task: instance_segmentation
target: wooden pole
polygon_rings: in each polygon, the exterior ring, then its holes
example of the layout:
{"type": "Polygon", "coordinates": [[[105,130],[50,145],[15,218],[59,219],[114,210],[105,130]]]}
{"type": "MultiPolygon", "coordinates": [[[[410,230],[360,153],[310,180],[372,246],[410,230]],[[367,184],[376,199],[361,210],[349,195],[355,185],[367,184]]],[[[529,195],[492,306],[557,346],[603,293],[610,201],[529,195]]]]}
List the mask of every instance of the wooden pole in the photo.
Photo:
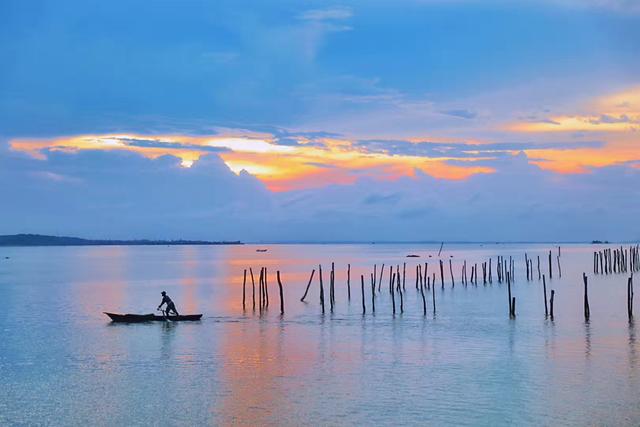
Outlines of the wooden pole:
{"type": "Polygon", "coordinates": [[[452,263],[451,259],[449,259],[450,275],[451,278],[452,288],[455,287],[455,282],[452,269],[452,263]]]}
{"type": "Polygon", "coordinates": [[[492,260],[493,259],[489,258],[488,273],[489,283],[492,284],[492,270],[491,263],[492,265],[492,260]]]}
{"type": "Polygon", "coordinates": [[[265,291],[266,307],[270,306],[269,305],[269,301],[268,284],[268,278],[267,267],[264,268],[265,273],[264,280],[264,287],[265,291]]]}
{"type": "Polygon", "coordinates": [[[280,276],[280,272],[278,269],[277,274],[277,280],[279,288],[280,304],[280,312],[282,316],[284,313],[284,304],[283,289],[280,276]]]}
{"type": "Polygon", "coordinates": [[[583,273],[584,289],[584,313],[585,321],[589,321],[590,315],[590,310],[588,298],[588,292],[587,277],[585,273],[583,273]]]}
{"type": "Polygon", "coordinates": [[[403,311],[403,289],[400,282],[400,276],[399,267],[398,265],[397,274],[397,290],[400,296],[400,312],[402,315],[403,311]]]}
{"type": "Polygon", "coordinates": [[[365,298],[364,283],[364,277],[365,276],[361,275],[361,282],[362,308],[363,311],[362,312],[363,315],[366,314],[365,298]]]}
{"type": "Polygon", "coordinates": [[[515,282],[515,267],[514,262],[511,256],[509,258],[509,270],[511,278],[512,281],[515,282]]]}
{"type": "Polygon", "coordinates": [[[548,260],[549,274],[551,280],[552,278],[552,266],[551,251],[549,251],[548,260]]]}
{"type": "Polygon", "coordinates": [[[516,299],[514,296],[512,299],[512,312],[511,316],[514,317],[516,316],[516,299]]]}
{"type": "Polygon", "coordinates": [[[428,264],[429,263],[425,262],[425,266],[423,276],[423,283],[427,283],[428,268],[428,264]]]}
{"type": "Polygon", "coordinates": [[[393,268],[394,267],[390,266],[389,273],[389,292],[392,293],[393,293],[393,286],[395,282],[395,273],[393,272],[393,268]]]}
{"type": "Polygon", "coordinates": [[[418,287],[421,274],[420,271],[420,264],[419,264],[417,265],[416,266],[416,272],[415,279],[416,277],[415,284],[416,290],[418,290],[420,288],[418,287]]]}
{"type": "Polygon", "coordinates": [[[552,321],[554,318],[554,300],[555,292],[552,288],[551,292],[550,301],[550,317],[552,321]]]}
{"type": "Polygon", "coordinates": [[[467,267],[466,260],[464,260],[463,268],[464,272],[464,281],[465,287],[468,283],[467,278],[467,267]]]}
{"type": "Polygon", "coordinates": [[[263,282],[263,279],[264,267],[261,267],[259,279],[259,283],[258,296],[259,309],[262,310],[263,304],[262,300],[263,290],[262,286],[263,282]]]}
{"type": "Polygon", "coordinates": [[[406,269],[406,263],[407,262],[403,263],[403,269],[402,284],[402,288],[403,290],[407,289],[405,287],[406,269]]]}
{"type": "Polygon", "coordinates": [[[263,307],[266,307],[267,305],[266,292],[266,269],[267,268],[263,267],[263,283],[262,287],[263,291],[263,307]]]}
{"type": "Polygon", "coordinates": [[[335,267],[334,262],[332,262],[331,281],[331,286],[332,290],[331,295],[332,301],[332,305],[335,305],[335,267]]]}
{"type": "Polygon", "coordinates": [[[544,298],[545,312],[545,316],[548,316],[547,294],[546,285],[546,279],[544,275],[543,276],[543,286],[544,298]]]}
{"type": "Polygon", "coordinates": [[[252,284],[252,297],[253,309],[255,312],[255,285],[254,276],[252,272],[252,270],[250,267],[250,273],[252,284]]]}
{"type": "Polygon", "coordinates": [[[378,292],[380,292],[382,277],[383,279],[384,269],[385,266],[383,262],[381,269],[378,284],[378,292]]]}
{"type": "MultiPolygon", "coordinates": [[[[350,289],[350,264],[348,264],[347,278],[348,294],[348,300],[350,301],[351,294],[350,289]]],[[[374,287],[375,289],[375,277],[373,280],[374,287]]],[[[374,267],[374,272],[375,270],[375,265],[374,267]]]]}
{"type": "Polygon", "coordinates": [[[424,292],[424,288],[422,283],[420,283],[420,291],[422,299],[423,305],[423,315],[426,316],[426,302],[424,292]]]}
{"type": "Polygon", "coordinates": [[[560,279],[562,277],[561,268],[560,260],[560,256],[558,256],[557,259],[558,273],[560,279]]]}
{"type": "Polygon", "coordinates": [[[319,265],[319,272],[320,292],[320,301],[322,309],[322,312],[324,315],[325,311],[324,290],[323,284],[322,271],[321,265],[319,265]]]}
{"type": "Polygon", "coordinates": [[[372,304],[372,313],[375,313],[375,279],[373,274],[371,274],[371,288],[372,296],[371,294],[372,304]]]}
{"type": "Polygon", "coordinates": [[[248,270],[244,269],[243,283],[242,298],[242,302],[243,312],[246,308],[245,304],[246,296],[246,287],[247,271],[248,270]]]}
{"type": "Polygon", "coordinates": [[[633,274],[629,277],[628,281],[627,294],[627,301],[628,317],[630,321],[633,317],[633,274]]]}
{"type": "Polygon", "coordinates": [[[474,271],[473,269],[474,275],[474,283],[477,287],[478,281],[477,275],[478,273],[477,263],[474,263],[474,271]]]}
{"type": "Polygon", "coordinates": [[[443,264],[442,260],[439,260],[440,267],[441,279],[441,286],[443,290],[444,288],[444,277],[443,268],[443,264]]]}
{"type": "Polygon", "coordinates": [[[330,280],[330,311],[333,312],[334,306],[334,292],[335,272],[335,267],[333,261],[331,265],[330,280]]]}
{"type": "Polygon", "coordinates": [[[433,274],[432,299],[433,310],[434,316],[436,312],[436,308],[435,291],[435,273],[433,274]]]}
{"type": "Polygon", "coordinates": [[[480,265],[482,265],[483,279],[483,285],[486,285],[487,281],[486,269],[487,265],[486,262],[484,262],[480,265]]]}
{"type": "Polygon", "coordinates": [[[374,264],[374,286],[377,282],[377,264],[374,264]]]}
{"type": "MultiPolygon", "coordinates": [[[[390,286],[390,290],[392,302],[393,315],[397,314],[396,313],[395,300],[395,293],[393,289],[393,283],[391,283],[390,286]]],[[[393,270],[392,267],[391,270],[393,270]]]]}
{"type": "Polygon", "coordinates": [[[507,278],[508,290],[508,296],[509,310],[509,314],[511,317],[513,312],[512,307],[512,303],[511,284],[510,275],[511,274],[507,273],[506,278],[507,278]]]}
{"type": "Polygon", "coordinates": [[[315,270],[316,269],[313,269],[311,274],[305,291],[304,294],[300,300],[302,302],[303,302],[307,295],[314,276],[315,270]]]}

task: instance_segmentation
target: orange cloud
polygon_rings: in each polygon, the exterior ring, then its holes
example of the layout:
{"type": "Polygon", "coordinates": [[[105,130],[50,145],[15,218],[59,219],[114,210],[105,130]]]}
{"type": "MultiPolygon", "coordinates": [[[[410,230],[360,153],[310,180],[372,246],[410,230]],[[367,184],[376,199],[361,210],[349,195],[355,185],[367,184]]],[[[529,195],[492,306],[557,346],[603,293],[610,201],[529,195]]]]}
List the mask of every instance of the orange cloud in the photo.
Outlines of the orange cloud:
{"type": "Polygon", "coordinates": [[[324,186],[328,184],[346,184],[354,182],[359,176],[369,176],[377,179],[392,180],[405,176],[412,176],[417,169],[436,178],[460,180],[479,173],[491,173],[494,169],[482,166],[451,165],[446,161],[453,159],[442,156],[437,158],[383,153],[372,153],[361,147],[355,147],[350,140],[326,138],[313,145],[302,137],[296,146],[278,145],[270,135],[251,135],[233,134],[209,137],[174,135],[152,136],[123,134],[119,135],[88,135],[47,139],[19,139],[11,141],[12,149],[24,152],[41,159],[45,159],[47,151],[109,150],[123,150],[135,152],[149,158],[156,158],[163,155],[170,155],[180,158],[183,167],[190,167],[204,155],[212,151],[216,152],[232,171],[238,173],[245,170],[264,182],[271,191],[283,191],[324,186]]]}
{"type": "Polygon", "coordinates": [[[584,113],[557,115],[553,115],[537,122],[520,122],[507,125],[506,131],[537,133],[542,132],[609,132],[614,133],[636,131],[640,130],[640,87],[634,87],[624,91],[599,97],[579,109],[584,109],[588,111],[584,113]]]}
{"type": "Polygon", "coordinates": [[[599,97],[578,108],[583,111],[576,114],[554,115],[538,122],[521,122],[509,124],[504,128],[509,132],[529,133],[539,138],[548,135],[567,133],[577,141],[596,136],[605,142],[604,147],[592,148],[578,148],[570,150],[538,149],[526,149],[527,156],[536,159],[531,162],[542,168],[560,173],[586,173],[589,168],[600,167],[632,162],[640,160],[640,87],[634,87],[625,91],[599,97]]]}

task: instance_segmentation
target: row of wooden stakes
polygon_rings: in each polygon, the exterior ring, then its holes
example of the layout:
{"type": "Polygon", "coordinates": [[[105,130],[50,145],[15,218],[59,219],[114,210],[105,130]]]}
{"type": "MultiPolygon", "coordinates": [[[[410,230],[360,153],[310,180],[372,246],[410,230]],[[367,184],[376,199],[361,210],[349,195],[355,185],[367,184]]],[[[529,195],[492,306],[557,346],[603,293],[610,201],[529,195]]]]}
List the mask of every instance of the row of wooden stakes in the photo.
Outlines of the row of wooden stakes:
{"type": "MultiPolygon", "coordinates": [[[[534,280],[534,276],[533,261],[525,251],[525,257],[526,273],[527,281],[531,281],[534,280]]],[[[548,270],[549,278],[552,279],[553,277],[552,251],[549,251],[548,256],[548,270]]],[[[558,275],[561,279],[562,275],[561,262],[560,263],[561,250],[559,245],[558,247],[558,254],[556,257],[558,275]]],[[[542,275],[541,271],[541,267],[540,256],[537,256],[537,270],[538,280],[541,280],[542,275]]]]}
{"type": "Polygon", "coordinates": [[[593,252],[593,270],[594,274],[606,274],[606,275],[619,273],[636,272],[640,271],[640,245],[631,246],[627,249],[622,247],[613,249],[609,248],[593,252]]]}
{"type": "MultiPolygon", "coordinates": [[[[267,309],[269,305],[269,297],[267,280],[268,276],[266,267],[262,267],[260,271],[258,293],[258,305],[260,311],[267,309]]],[[[279,289],[280,309],[281,314],[284,314],[284,302],[283,289],[280,277],[280,272],[278,269],[277,274],[277,280],[279,289]]],[[[254,276],[252,269],[250,267],[249,270],[252,286],[252,305],[254,312],[256,308],[256,288],[254,276]]],[[[247,272],[247,268],[244,271],[243,283],[242,300],[243,311],[246,310],[246,294],[247,272]]]]}
{"type": "MultiPolygon", "coordinates": [[[[402,272],[399,265],[389,267],[389,277],[388,288],[391,298],[392,313],[395,315],[397,311],[404,314],[404,295],[406,291],[406,263],[403,263],[402,272]]],[[[427,303],[424,291],[432,290],[432,312],[436,313],[436,273],[428,274],[428,263],[424,263],[424,270],[421,263],[416,266],[415,288],[419,291],[422,300],[423,314],[427,315],[427,303]]],[[[256,284],[252,268],[248,269],[252,286],[252,305],[254,312],[256,308],[256,301],[260,311],[268,308],[269,304],[268,280],[267,267],[261,267],[256,295],[256,284]]],[[[507,285],[509,317],[516,317],[516,299],[512,294],[511,286],[513,282],[514,261],[510,256],[509,262],[503,257],[498,257],[497,267],[497,274],[499,283],[505,280],[507,285]]],[[[382,264],[379,276],[376,264],[370,274],[369,283],[371,291],[371,309],[374,314],[376,310],[376,292],[381,293],[385,264],[382,264]]],[[[545,316],[554,319],[554,308],[555,290],[551,289],[549,300],[547,293],[546,274],[541,274],[543,289],[545,316]]],[[[329,278],[329,304],[332,313],[335,305],[335,264],[332,262],[329,278]]],[[[627,312],[630,320],[633,316],[633,274],[628,278],[627,289],[627,312]]],[[[590,318],[590,310],[588,294],[588,276],[583,272],[584,294],[584,316],[587,322],[590,318]]],[[[321,264],[318,268],[319,284],[319,297],[322,313],[325,314],[325,290],[321,264]]],[[[492,283],[491,266],[492,262],[490,258],[488,262],[482,262],[483,278],[484,283],[492,283]]],[[[365,288],[365,275],[361,275],[360,280],[362,311],[364,315],[367,311],[365,288]]],[[[276,271],[279,290],[280,312],[284,315],[284,304],[283,289],[280,277],[280,271],[276,271]]],[[[313,268],[303,295],[300,300],[304,302],[308,295],[316,270],[313,268]]],[[[244,269],[242,300],[243,310],[246,310],[246,299],[247,269],[244,269]]],[[[347,298],[351,301],[351,264],[347,266],[347,298]]],[[[477,263],[471,267],[471,283],[477,285],[477,263]]],[[[440,273],[440,285],[444,289],[444,262],[439,259],[440,273]]],[[[462,284],[467,287],[466,260],[462,266],[462,284]]],[[[452,287],[456,286],[451,261],[449,267],[452,287]]],[[[525,259],[528,264],[531,260],[525,253],[525,259]]]]}

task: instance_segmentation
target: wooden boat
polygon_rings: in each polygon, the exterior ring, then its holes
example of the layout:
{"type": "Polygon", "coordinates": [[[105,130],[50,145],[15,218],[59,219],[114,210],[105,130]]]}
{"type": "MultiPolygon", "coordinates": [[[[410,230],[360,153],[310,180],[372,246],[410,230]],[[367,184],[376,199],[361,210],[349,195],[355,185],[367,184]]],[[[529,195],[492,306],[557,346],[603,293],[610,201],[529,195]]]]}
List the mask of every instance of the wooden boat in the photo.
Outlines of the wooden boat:
{"type": "Polygon", "coordinates": [[[162,315],[157,315],[152,313],[148,314],[120,314],[104,312],[113,322],[130,323],[134,323],[154,321],[199,321],[203,315],[202,314],[180,315],[179,316],[173,315],[166,316],[162,315]]]}

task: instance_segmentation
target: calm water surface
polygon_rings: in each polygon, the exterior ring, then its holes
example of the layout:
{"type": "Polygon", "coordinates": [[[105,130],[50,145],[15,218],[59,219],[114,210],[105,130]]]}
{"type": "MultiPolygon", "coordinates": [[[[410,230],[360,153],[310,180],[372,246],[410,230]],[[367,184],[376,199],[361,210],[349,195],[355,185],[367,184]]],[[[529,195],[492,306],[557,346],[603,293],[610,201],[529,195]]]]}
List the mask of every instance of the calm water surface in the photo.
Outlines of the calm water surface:
{"type": "Polygon", "coordinates": [[[422,316],[422,300],[415,288],[415,264],[429,262],[429,274],[436,271],[438,245],[288,245],[209,247],[118,247],[0,248],[0,292],[3,302],[0,312],[0,425],[28,424],[49,425],[393,425],[640,425],[640,380],[638,327],[626,319],[626,276],[592,277],[592,245],[563,245],[561,279],[555,266],[547,288],[556,290],[555,320],[545,319],[542,282],[526,282],[524,255],[541,256],[543,272],[547,269],[546,257],[551,245],[486,245],[445,245],[441,258],[452,260],[456,284],[452,288],[446,263],[444,290],[438,275],[434,315],[431,292],[427,294],[428,316],[422,316]],[[516,257],[516,278],[517,318],[509,319],[506,284],[494,284],[463,287],[460,282],[461,262],[479,263],[497,255],[516,257]],[[183,313],[205,313],[201,323],[111,324],[102,311],[152,313],[165,289],[183,313]],[[252,312],[249,281],[246,313],[242,309],[242,270],[251,266],[256,274],[263,265],[269,269],[270,309],[252,312]],[[388,264],[407,265],[404,313],[393,316],[388,288],[388,264]],[[310,273],[322,263],[328,311],[322,316],[318,296],[317,272],[306,303],[299,302],[310,273]],[[386,263],[382,292],[376,295],[376,313],[371,312],[370,272],[386,263]],[[585,324],[582,312],[582,271],[590,275],[591,322],[585,324]],[[336,262],[336,306],[332,314],[327,300],[330,262],[336,262]],[[280,269],[285,292],[285,316],[279,316],[275,271],[280,269]],[[360,274],[366,274],[366,315],[362,315],[360,274]],[[346,264],[351,263],[351,302],[347,301],[346,264]],[[257,248],[269,248],[267,253],[256,253],[257,248]],[[410,252],[422,258],[405,258],[410,252]]]}

